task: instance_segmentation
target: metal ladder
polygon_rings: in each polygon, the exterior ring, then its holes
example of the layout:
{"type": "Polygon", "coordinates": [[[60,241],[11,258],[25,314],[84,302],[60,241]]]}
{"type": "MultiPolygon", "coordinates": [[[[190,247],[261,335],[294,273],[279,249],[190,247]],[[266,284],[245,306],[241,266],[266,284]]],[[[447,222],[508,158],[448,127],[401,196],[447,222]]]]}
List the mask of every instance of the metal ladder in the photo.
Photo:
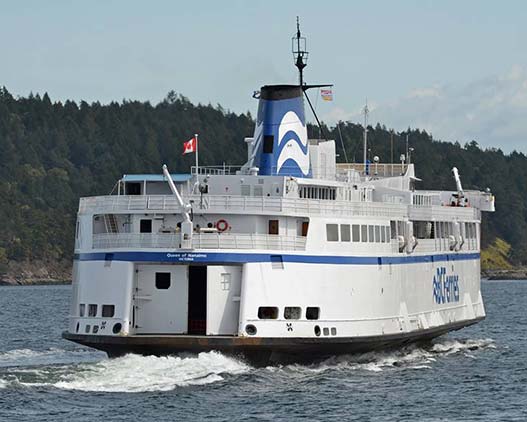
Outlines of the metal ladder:
{"type": "Polygon", "coordinates": [[[107,233],[118,233],[118,226],[116,218],[114,214],[105,214],[104,217],[104,221],[107,233]]]}

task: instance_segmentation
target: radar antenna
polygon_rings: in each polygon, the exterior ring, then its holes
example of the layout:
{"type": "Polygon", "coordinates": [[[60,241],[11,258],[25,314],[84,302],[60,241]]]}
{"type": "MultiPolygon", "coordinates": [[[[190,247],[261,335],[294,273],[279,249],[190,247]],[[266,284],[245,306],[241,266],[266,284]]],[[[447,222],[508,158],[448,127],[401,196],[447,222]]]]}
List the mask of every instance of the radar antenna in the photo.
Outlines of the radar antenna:
{"type": "Polygon", "coordinates": [[[304,86],[303,75],[303,70],[307,65],[307,59],[309,54],[306,49],[306,38],[301,36],[300,28],[299,23],[299,18],[297,15],[297,30],[296,34],[292,39],[292,50],[295,60],[295,65],[299,71],[299,82],[300,86],[304,86]]]}
{"type": "Polygon", "coordinates": [[[364,119],[364,123],[363,144],[363,150],[364,148],[363,155],[364,170],[366,174],[368,172],[367,159],[367,138],[368,128],[367,130],[368,122],[369,109],[368,106],[367,101],[366,99],[366,103],[363,109],[364,119]]]}
{"type": "Polygon", "coordinates": [[[299,69],[299,84],[314,116],[317,122],[319,128],[326,142],[328,138],[325,128],[322,125],[307,94],[307,90],[311,88],[331,87],[331,84],[315,85],[306,85],[303,79],[303,70],[307,65],[308,53],[306,49],[306,38],[301,36],[299,21],[299,17],[297,15],[297,31],[295,35],[292,39],[292,51],[295,62],[295,66],[299,69]]]}

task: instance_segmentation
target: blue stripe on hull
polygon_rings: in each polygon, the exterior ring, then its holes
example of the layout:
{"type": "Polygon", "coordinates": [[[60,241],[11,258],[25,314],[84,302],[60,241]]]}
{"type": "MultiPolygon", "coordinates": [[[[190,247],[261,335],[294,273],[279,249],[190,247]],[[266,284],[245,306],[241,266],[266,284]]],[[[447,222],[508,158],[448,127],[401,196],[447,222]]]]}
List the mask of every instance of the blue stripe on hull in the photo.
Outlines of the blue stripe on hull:
{"type": "Polygon", "coordinates": [[[74,259],[80,261],[116,261],[139,262],[169,262],[194,263],[242,263],[271,262],[271,257],[281,256],[283,262],[315,264],[373,265],[400,264],[477,260],[481,257],[479,253],[463,253],[426,255],[383,256],[379,257],[371,256],[345,256],[323,255],[305,255],[257,253],[233,253],[211,252],[116,252],[106,253],[96,252],[75,254],[74,259]]]}

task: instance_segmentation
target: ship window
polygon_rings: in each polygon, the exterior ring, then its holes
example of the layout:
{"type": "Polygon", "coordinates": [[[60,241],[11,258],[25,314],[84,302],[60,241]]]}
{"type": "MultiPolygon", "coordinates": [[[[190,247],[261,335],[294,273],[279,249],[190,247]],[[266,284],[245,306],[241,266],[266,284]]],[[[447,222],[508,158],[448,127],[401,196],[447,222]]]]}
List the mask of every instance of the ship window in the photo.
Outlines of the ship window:
{"type": "Polygon", "coordinates": [[[471,239],[475,237],[474,236],[473,223],[468,223],[466,224],[467,230],[467,238],[471,239]]]}
{"type": "Polygon", "coordinates": [[[274,136],[272,135],[264,135],[263,153],[273,153],[274,136]]]}
{"type": "Polygon", "coordinates": [[[379,243],[380,241],[381,243],[380,226],[376,225],[375,228],[375,242],[379,243]]]}
{"type": "Polygon", "coordinates": [[[319,318],[320,308],[318,307],[307,307],[306,310],[306,319],[311,320],[318,320],[319,318]]]}
{"type": "Polygon", "coordinates": [[[135,183],[137,182],[132,183],[130,182],[125,184],[125,189],[126,195],[140,195],[141,193],[141,183],[135,183]]]}
{"type": "Polygon", "coordinates": [[[391,239],[395,239],[397,238],[396,221],[390,221],[391,237],[391,239]]]}
{"type": "Polygon", "coordinates": [[[386,242],[389,243],[390,241],[391,236],[390,231],[390,226],[385,226],[386,234],[386,242]]]}
{"type": "Polygon", "coordinates": [[[331,327],[331,335],[336,335],[337,333],[336,327],[331,327]]]}
{"type": "Polygon", "coordinates": [[[368,226],[366,225],[361,225],[361,242],[367,242],[368,240],[367,236],[368,226]]]}
{"type": "Polygon", "coordinates": [[[258,310],[258,318],[261,319],[277,319],[278,317],[278,308],[276,307],[259,307],[258,310]]]}
{"type": "Polygon", "coordinates": [[[349,242],[351,240],[350,231],[350,225],[346,224],[342,224],[340,228],[341,228],[341,241],[345,242],[349,242]]]}
{"type": "Polygon", "coordinates": [[[273,235],[278,235],[279,233],[279,220],[269,220],[268,227],[268,234],[273,235]]]}
{"type": "Polygon", "coordinates": [[[102,317],[112,318],[115,314],[115,306],[113,305],[103,305],[102,308],[102,317]]]}
{"type": "Polygon", "coordinates": [[[80,304],[79,307],[79,315],[80,317],[84,317],[85,313],[85,304],[80,304]]]}
{"type": "Polygon", "coordinates": [[[301,318],[301,308],[299,307],[285,307],[284,312],[284,318],[287,319],[294,319],[296,320],[301,318]]]}
{"type": "Polygon", "coordinates": [[[155,285],[157,289],[169,289],[171,282],[171,273],[167,272],[156,272],[155,275],[155,285]]]}
{"type": "Polygon", "coordinates": [[[323,330],[323,334],[324,336],[328,336],[329,334],[329,329],[328,327],[324,327],[323,330]]]}
{"type": "Polygon", "coordinates": [[[140,221],[140,233],[151,233],[152,231],[152,220],[148,219],[143,219],[141,220],[140,221]]]}
{"type": "Polygon", "coordinates": [[[386,231],[385,226],[380,226],[381,234],[381,241],[382,243],[386,243],[387,239],[386,241],[386,231]]]}
{"type": "Polygon", "coordinates": [[[352,238],[353,242],[359,242],[360,240],[360,226],[358,225],[352,225],[352,238]]]}
{"type": "Polygon", "coordinates": [[[88,307],[88,316],[91,317],[96,317],[97,315],[97,304],[89,304],[88,307]]]}
{"type": "Polygon", "coordinates": [[[368,236],[369,242],[373,242],[375,241],[374,232],[374,227],[376,226],[370,225],[368,227],[368,236]]]}
{"type": "Polygon", "coordinates": [[[309,223],[310,222],[304,221],[301,226],[301,236],[306,237],[308,233],[309,223]]]}
{"type": "Polygon", "coordinates": [[[338,229],[338,225],[336,224],[326,224],[327,241],[337,241],[339,240],[338,229]]]}

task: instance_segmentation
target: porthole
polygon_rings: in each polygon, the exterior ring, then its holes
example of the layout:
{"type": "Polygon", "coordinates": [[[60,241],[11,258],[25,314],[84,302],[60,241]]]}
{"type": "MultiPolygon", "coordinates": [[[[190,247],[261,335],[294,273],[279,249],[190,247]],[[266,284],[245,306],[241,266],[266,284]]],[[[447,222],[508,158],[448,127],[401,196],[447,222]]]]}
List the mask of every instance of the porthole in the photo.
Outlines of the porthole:
{"type": "Polygon", "coordinates": [[[94,325],[92,331],[93,335],[94,334],[98,333],[99,329],[98,325],[94,325]]]}
{"type": "Polygon", "coordinates": [[[328,327],[324,327],[323,330],[323,334],[324,336],[328,336],[329,334],[329,329],[328,327]]]}
{"type": "Polygon", "coordinates": [[[77,323],[76,326],[76,333],[78,333],[80,328],[80,323],[77,323]]]}
{"type": "Polygon", "coordinates": [[[314,332],[317,337],[320,336],[321,332],[320,328],[317,324],[314,328],[314,332]]]}
{"type": "Polygon", "coordinates": [[[331,330],[331,335],[333,335],[333,336],[337,334],[337,332],[336,327],[332,327],[331,330]]]}
{"type": "Polygon", "coordinates": [[[86,334],[90,333],[91,326],[89,324],[85,326],[85,333],[88,333],[86,334]]]}
{"type": "Polygon", "coordinates": [[[251,335],[256,335],[257,331],[256,327],[254,325],[250,324],[248,324],[247,326],[246,324],[245,330],[247,334],[253,336],[251,335]]]}
{"type": "Polygon", "coordinates": [[[122,324],[121,323],[117,323],[113,325],[112,332],[115,334],[121,333],[120,332],[122,328],[122,324]]]}

